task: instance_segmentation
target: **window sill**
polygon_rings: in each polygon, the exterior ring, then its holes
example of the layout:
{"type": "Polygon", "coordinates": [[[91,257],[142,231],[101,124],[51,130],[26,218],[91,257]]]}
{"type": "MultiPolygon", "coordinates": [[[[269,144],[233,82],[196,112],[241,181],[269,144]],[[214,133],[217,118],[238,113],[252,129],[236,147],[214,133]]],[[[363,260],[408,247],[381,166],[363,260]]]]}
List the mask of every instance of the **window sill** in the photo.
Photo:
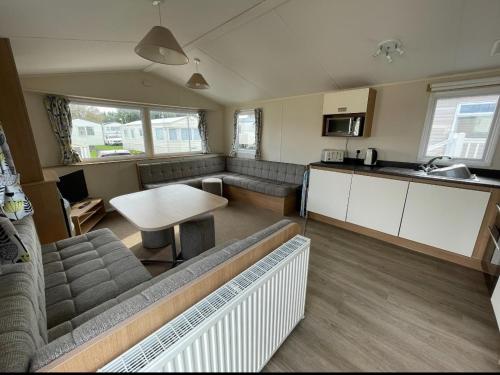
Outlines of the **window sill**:
{"type": "Polygon", "coordinates": [[[56,168],[63,167],[74,167],[90,165],[108,164],[119,163],[135,162],[150,161],[170,159],[179,159],[184,157],[199,156],[212,155],[216,155],[219,153],[213,153],[205,154],[196,152],[196,153],[170,154],[166,154],[158,155],[150,157],[137,157],[102,160],[93,160],[83,161],[78,163],[68,164],[60,164],[49,166],[44,167],[44,169],[56,168]]]}

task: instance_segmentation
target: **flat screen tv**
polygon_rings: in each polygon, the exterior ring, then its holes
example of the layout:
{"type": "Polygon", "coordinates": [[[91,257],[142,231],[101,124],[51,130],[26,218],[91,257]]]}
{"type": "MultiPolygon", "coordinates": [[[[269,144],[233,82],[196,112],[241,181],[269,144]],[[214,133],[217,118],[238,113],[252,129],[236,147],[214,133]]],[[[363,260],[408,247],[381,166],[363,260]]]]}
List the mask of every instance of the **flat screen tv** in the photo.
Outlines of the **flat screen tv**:
{"type": "Polygon", "coordinates": [[[62,196],[66,199],[71,203],[76,203],[88,198],[88,193],[84,174],[84,170],[79,170],[59,177],[60,180],[57,185],[62,196]]]}

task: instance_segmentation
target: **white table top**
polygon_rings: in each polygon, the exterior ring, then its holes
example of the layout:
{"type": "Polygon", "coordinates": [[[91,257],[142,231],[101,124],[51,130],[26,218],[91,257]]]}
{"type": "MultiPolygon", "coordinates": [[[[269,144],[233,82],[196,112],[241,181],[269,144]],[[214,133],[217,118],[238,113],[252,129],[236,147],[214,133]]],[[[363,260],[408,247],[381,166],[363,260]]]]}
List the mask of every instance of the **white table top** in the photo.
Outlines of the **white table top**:
{"type": "Polygon", "coordinates": [[[179,224],[199,215],[227,206],[228,200],[222,197],[185,185],[180,184],[176,184],[115,197],[110,200],[110,204],[141,231],[155,231],[169,228],[175,225],[179,224]]]}

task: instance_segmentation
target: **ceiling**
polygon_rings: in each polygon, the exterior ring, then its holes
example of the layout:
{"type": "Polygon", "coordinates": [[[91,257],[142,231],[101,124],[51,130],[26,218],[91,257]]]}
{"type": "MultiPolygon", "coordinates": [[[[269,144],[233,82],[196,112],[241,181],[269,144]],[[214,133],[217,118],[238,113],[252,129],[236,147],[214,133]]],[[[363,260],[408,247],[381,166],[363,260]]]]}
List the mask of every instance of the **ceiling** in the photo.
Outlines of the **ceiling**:
{"type": "MultiPolygon", "coordinates": [[[[407,80],[500,67],[500,55],[490,56],[493,43],[500,38],[500,0],[214,0],[165,0],[162,6],[163,24],[172,30],[190,58],[201,58],[200,70],[212,87],[200,93],[218,102],[225,104],[407,80]],[[388,38],[398,38],[404,43],[405,55],[394,57],[394,62],[389,65],[383,57],[372,57],[378,43],[388,38]]],[[[133,50],[135,45],[158,20],[157,9],[147,0],[0,0],[0,36],[10,37],[20,74],[44,74],[95,71],[142,70],[183,85],[194,71],[194,65],[174,66],[152,64],[136,55],[133,50]]]]}

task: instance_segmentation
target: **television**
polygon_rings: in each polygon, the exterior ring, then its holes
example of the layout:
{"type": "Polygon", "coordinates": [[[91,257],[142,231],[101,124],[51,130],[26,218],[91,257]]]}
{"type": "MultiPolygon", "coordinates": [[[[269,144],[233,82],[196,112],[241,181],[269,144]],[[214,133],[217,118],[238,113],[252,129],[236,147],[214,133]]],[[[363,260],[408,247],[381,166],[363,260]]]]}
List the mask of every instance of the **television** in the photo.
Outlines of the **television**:
{"type": "Polygon", "coordinates": [[[84,172],[83,170],[79,170],[59,177],[60,180],[57,184],[59,190],[62,196],[66,199],[72,204],[76,203],[88,198],[88,192],[84,172]]]}

